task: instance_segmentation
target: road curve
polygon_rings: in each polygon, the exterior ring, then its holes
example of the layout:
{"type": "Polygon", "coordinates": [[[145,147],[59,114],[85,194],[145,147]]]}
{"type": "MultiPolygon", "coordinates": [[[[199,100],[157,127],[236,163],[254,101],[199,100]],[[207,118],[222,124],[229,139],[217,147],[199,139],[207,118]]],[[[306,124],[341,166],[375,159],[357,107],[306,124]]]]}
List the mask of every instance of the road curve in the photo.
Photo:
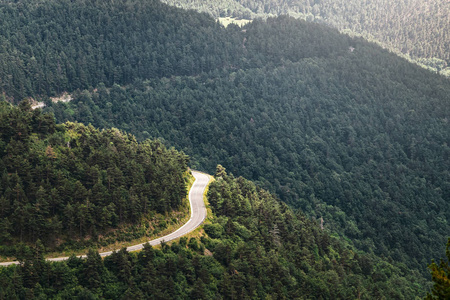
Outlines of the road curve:
{"type": "MultiPolygon", "coordinates": [[[[191,210],[191,216],[187,223],[174,232],[162,237],[149,241],[150,245],[154,246],[159,244],[163,241],[167,242],[173,240],[189,233],[196,229],[200,225],[201,225],[206,217],[207,211],[203,199],[203,195],[206,187],[209,181],[209,176],[205,174],[196,171],[192,171],[192,175],[194,176],[195,180],[189,192],[189,198],[191,210]]],[[[143,249],[144,242],[140,244],[127,247],[127,251],[135,251],[143,249]]],[[[61,261],[66,260],[70,257],[59,257],[55,258],[47,258],[46,261],[61,261]]],[[[6,266],[20,263],[17,261],[8,262],[0,263],[0,266],[6,266]]],[[[109,251],[107,252],[98,253],[103,257],[111,255],[114,251],[109,251]]],[[[80,258],[85,258],[87,255],[81,255],[80,258]]]]}

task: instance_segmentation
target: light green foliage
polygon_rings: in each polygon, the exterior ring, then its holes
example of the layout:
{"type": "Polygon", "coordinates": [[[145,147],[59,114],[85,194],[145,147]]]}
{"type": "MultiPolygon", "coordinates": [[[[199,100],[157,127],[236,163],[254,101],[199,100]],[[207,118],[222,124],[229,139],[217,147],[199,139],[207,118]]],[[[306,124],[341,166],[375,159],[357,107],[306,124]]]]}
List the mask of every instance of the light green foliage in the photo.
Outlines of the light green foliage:
{"type": "Polygon", "coordinates": [[[447,242],[446,251],[446,260],[441,260],[439,264],[438,264],[433,261],[431,265],[429,265],[429,269],[431,270],[431,274],[433,282],[433,287],[430,295],[430,292],[425,299],[450,299],[450,264],[449,266],[450,258],[450,237],[447,242]]]}

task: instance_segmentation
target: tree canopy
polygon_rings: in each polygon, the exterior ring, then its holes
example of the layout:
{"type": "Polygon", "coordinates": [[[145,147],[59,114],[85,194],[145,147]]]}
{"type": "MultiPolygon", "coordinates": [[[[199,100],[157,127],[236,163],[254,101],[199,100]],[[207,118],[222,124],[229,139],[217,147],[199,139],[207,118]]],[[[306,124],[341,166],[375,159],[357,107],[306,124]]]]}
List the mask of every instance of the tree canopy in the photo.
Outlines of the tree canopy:
{"type": "Polygon", "coordinates": [[[140,224],[141,220],[153,212],[165,213],[172,210],[178,210],[186,196],[186,176],[188,159],[186,155],[171,149],[166,149],[161,142],[148,140],[138,144],[134,136],[115,129],[100,130],[78,123],[56,124],[53,115],[36,110],[32,110],[29,103],[25,101],[14,107],[5,102],[0,102],[0,239],[2,254],[8,253],[8,245],[14,246],[18,242],[34,243],[38,238],[48,247],[53,248],[62,243],[96,236],[122,224],[140,224]]]}
{"type": "Polygon", "coordinates": [[[442,251],[437,245],[444,242],[450,229],[448,221],[450,209],[447,200],[450,194],[449,154],[450,134],[448,127],[450,84],[448,80],[409,63],[393,54],[360,39],[353,39],[321,26],[284,17],[246,24],[244,33],[236,28],[222,29],[225,36],[229,32],[240,35],[245,47],[241,63],[233,69],[219,67],[214,71],[195,76],[181,76],[143,81],[138,84],[111,87],[101,86],[95,91],[86,91],[85,95],[75,92],[73,101],[68,104],[58,104],[51,107],[58,120],[90,122],[99,127],[117,126],[142,138],[159,137],[190,155],[194,166],[211,173],[219,163],[232,173],[254,180],[279,195],[282,200],[312,216],[323,216],[327,225],[354,241],[357,247],[403,262],[427,275],[426,266],[431,257],[441,257],[442,251]]]}
{"type": "MultiPolygon", "coordinates": [[[[322,24],[316,24],[286,16],[256,20],[242,27],[231,25],[225,28],[208,15],[166,6],[157,1],[65,1],[47,0],[43,1],[2,1],[0,7],[0,71],[1,98],[17,102],[24,97],[40,98],[46,101],[47,111],[53,112],[59,122],[70,121],[63,131],[54,126],[55,142],[40,142],[40,153],[47,168],[60,163],[61,153],[81,151],[79,160],[108,161],[102,151],[85,147],[82,139],[72,151],[67,145],[68,133],[81,137],[105,150],[115,161],[119,156],[103,134],[115,136],[116,131],[132,140],[124,131],[134,134],[138,139],[161,138],[167,144],[181,149],[192,157],[192,166],[213,173],[219,163],[230,173],[245,176],[278,195],[285,203],[302,210],[310,217],[323,219],[323,227],[351,243],[357,249],[404,264],[406,268],[427,276],[426,264],[434,257],[443,257],[442,247],[450,230],[449,218],[450,178],[450,132],[448,128],[450,84],[448,79],[418,67],[380,47],[358,38],[352,38],[322,24]],[[73,99],[70,103],[53,103],[48,97],[68,91],[73,99]],[[108,129],[98,137],[93,126],[78,125],[77,121],[108,129]],[[93,141],[82,135],[85,130],[96,137],[93,141]]],[[[19,127],[28,122],[11,123],[18,128],[17,139],[10,138],[1,144],[3,159],[18,175],[27,177],[34,156],[20,156],[30,150],[21,139],[28,129],[19,127]],[[14,156],[5,155],[9,149],[14,150],[14,156]]],[[[76,178],[93,196],[111,192],[107,174],[126,178],[130,167],[109,170],[106,164],[106,169],[96,170],[91,167],[76,168],[76,178]]],[[[54,198],[66,189],[43,188],[36,196],[28,196],[28,187],[10,179],[7,204],[22,203],[23,199],[54,198]]],[[[27,238],[25,220],[19,210],[15,212],[15,238],[27,238]]],[[[182,189],[157,193],[155,210],[168,211],[162,204],[182,189]]],[[[41,178],[65,182],[67,174],[41,170],[41,178]]],[[[131,185],[127,200],[140,205],[147,203],[141,195],[131,185]]],[[[158,141],[130,146],[140,160],[138,148],[158,149],[158,141]]],[[[81,223],[81,233],[93,231],[96,220],[81,223]]],[[[141,207],[134,204],[123,218],[132,220],[132,207],[141,207]]],[[[142,174],[137,166],[137,181],[143,183],[142,174]]],[[[16,178],[14,171],[2,171],[6,176],[16,178]]],[[[114,197],[123,200],[121,189],[114,197]]],[[[58,228],[60,219],[49,223],[58,228]]],[[[275,237],[280,229],[271,227],[275,237]]]]}
{"type": "Polygon", "coordinates": [[[391,299],[411,299],[423,293],[418,275],[410,272],[404,265],[384,261],[374,255],[357,251],[344,241],[340,241],[321,229],[319,224],[299,212],[295,212],[268,192],[259,188],[254,184],[242,178],[234,178],[223,172],[210,186],[208,197],[214,217],[210,216],[211,222],[204,226],[205,233],[202,237],[183,238],[169,245],[164,242],[159,250],[147,245],[139,253],[130,253],[123,249],[102,260],[96,251],[90,250],[85,261],[72,256],[67,262],[50,263],[43,260],[38,242],[33,249],[24,249],[23,264],[0,269],[0,298],[17,299],[25,298],[29,299],[38,298],[57,299],[61,298],[153,299],[291,299],[297,298],[316,299],[380,299],[384,297],[391,299]]]}

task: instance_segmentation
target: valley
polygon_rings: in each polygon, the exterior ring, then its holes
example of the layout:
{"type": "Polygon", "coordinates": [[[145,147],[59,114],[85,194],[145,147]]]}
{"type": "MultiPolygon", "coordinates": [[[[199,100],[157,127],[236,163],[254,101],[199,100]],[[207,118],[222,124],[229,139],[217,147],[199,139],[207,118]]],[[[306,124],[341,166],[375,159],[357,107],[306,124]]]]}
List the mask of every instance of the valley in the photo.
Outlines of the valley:
{"type": "MultiPolygon", "coordinates": [[[[312,19],[280,15],[293,1],[276,6],[270,0],[264,8],[258,1],[225,1],[227,12],[211,4],[205,11],[215,16],[169,6],[157,0],[79,1],[58,0],[0,1],[0,255],[22,263],[0,269],[0,299],[51,298],[172,299],[293,298],[298,295],[305,298],[413,299],[428,294],[440,266],[429,263],[444,256],[450,228],[450,127],[450,80],[441,74],[446,68],[441,49],[446,49],[445,19],[441,17],[428,21],[439,30],[433,40],[440,50],[421,52],[430,42],[419,37],[418,49],[407,48],[405,54],[434,62],[433,70],[423,68],[385,48],[339,26],[333,28],[320,21],[326,14],[326,7],[316,2],[312,19]],[[215,175],[206,192],[210,206],[206,221],[191,234],[157,247],[146,245],[137,254],[126,248],[132,240],[143,242],[179,225],[189,209],[186,197],[190,179],[188,167],[215,175]],[[87,251],[85,260],[71,255],[67,261],[49,262],[44,259],[52,251],[87,251]],[[232,17],[253,22],[224,26],[214,18],[232,17]],[[98,250],[117,241],[121,243],[108,257],[102,257],[98,250]],[[25,98],[46,104],[33,109],[25,98]]],[[[365,16],[372,28],[379,10],[374,6],[365,16]]]]}

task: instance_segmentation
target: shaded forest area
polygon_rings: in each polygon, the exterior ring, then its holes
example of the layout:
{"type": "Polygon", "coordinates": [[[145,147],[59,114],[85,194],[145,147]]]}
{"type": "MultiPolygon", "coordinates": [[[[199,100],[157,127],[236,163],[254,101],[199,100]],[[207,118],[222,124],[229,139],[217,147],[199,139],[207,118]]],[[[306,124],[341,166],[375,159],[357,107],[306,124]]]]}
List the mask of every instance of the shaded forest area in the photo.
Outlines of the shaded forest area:
{"type": "Polygon", "coordinates": [[[18,243],[34,243],[39,238],[46,247],[53,249],[67,246],[77,241],[82,244],[87,236],[95,240],[97,236],[123,224],[141,225],[141,221],[155,213],[166,213],[180,208],[182,199],[186,197],[186,177],[188,158],[183,153],[167,149],[158,141],[147,140],[141,143],[137,142],[134,136],[122,132],[117,129],[98,130],[91,125],[87,126],[77,123],[56,124],[53,115],[36,110],[31,110],[30,103],[23,101],[17,108],[5,102],[0,103],[0,255],[17,256],[18,243]]]}
{"type": "Polygon", "coordinates": [[[81,299],[280,299],[292,299],[300,297],[311,299],[379,299],[385,297],[391,299],[411,299],[425,293],[420,287],[419,275],[410,272],[403,264],[389,263],[374,256],[356,251],[347,244],[331,237],[315,223],[300,212],[294,213],[287,205],[276,200],[274,196],[242,178],[229,177],[222,169],[210,187],[208,195],[214,215],[213,222],[204,227],[207,234],[199,238],[183,238],[169,245],[163,243],[159,251],[147,245],[138,253],[129,253],[123,249],[102,260],[96,251],[90,250],[85,261],[72,256],[68,261],[55,263],[45,262],[40,254],[44,251],[39,243],[32,249],[24,249],[23,265],[0,268],[0,299],[31,299],[35,298],[58,299],[62,298],[81,299]]]}
{"type": "Polygon", "coordinates": [[[16,101],[25,96],[43,97],[59,122],[77,121],[103,128],[115,127],[133,133],[140,139],[158,137],[191,155],[194,166],[211,173],[219,162],[235,175],[242,175],[277,193],[282,200],[296,208],[301,208],[309,217],[324,218],[326,229],[352,242],[357,248],[402,263],[426,276],[426,266],[431,259],[443,256],[442,247],[450,230],[450,165],[450,133],[448,129],[450,84],[449,80],[411,64],[386,50],[357,38],[351,38],[323,25],[285,17],[256,20],[242,28],[231,25],[225,29],[207,15],[166,6],[156,1],[97,1],[71,1],[17,2],[2,1],[2,49],[0,53],[1,86],[5,99],[16,101]],[[71,92],[74,100],[69,103],[52,104],[47,98],[64,90],[71,92]]]}
{"type": "Polygon", "coordinates": [[[416,62],[450,77],[450,7],[447,0],[428,1],[424,0],[402,0],[398,1],[378,0],[374,1],[322,0],[289,0],[285,1],[275,0],[206,0],[163,0],[164,3],[187,9],[193,9],[211,14],[216,18],[230,16],[238,18],[249,19],[286,14],[301,19],[330,25],[344,32],[361,35],[369,40],[376,41],[385,47],[398,53],[406,54],[416,62]]]}

